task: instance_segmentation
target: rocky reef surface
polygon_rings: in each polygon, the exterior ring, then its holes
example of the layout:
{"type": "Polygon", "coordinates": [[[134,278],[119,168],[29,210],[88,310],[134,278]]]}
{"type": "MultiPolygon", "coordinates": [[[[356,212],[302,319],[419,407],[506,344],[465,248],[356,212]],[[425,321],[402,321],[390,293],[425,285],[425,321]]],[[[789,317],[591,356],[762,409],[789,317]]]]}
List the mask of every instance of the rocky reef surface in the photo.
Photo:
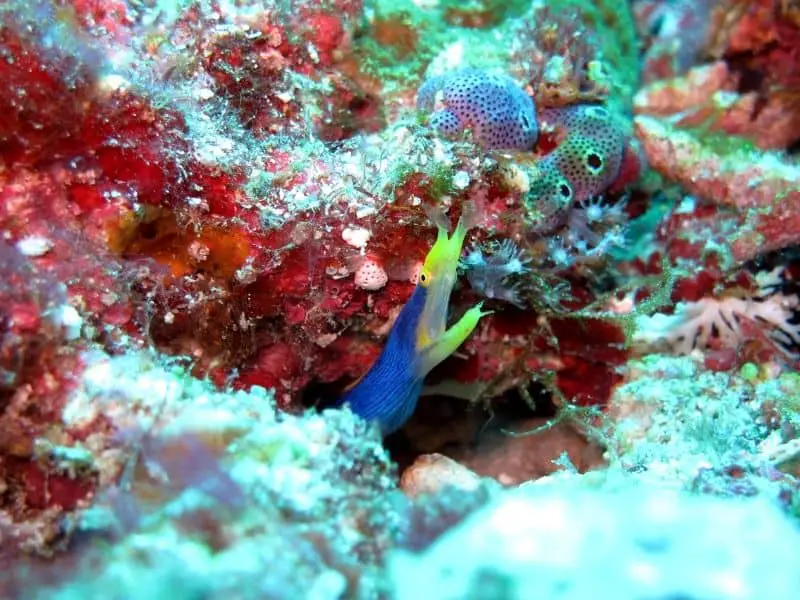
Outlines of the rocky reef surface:
{"type": "Polygon", "coordinates": [[[800,589],[800,373],[800,285],[800,7],[782,0],[237,0],[7,0],[0,7],[0,594],[4,598],[596,598],[793,598],[800,589]],[[417,408],[402,429],[384,438],[376,424],[337,402],[376,362],[405,304],[429,278],[427,258],[440,232],[469,221],[452,294],[430,300],[454,322],[479,302],[484,310],[474,332],[426,377],[417,408]]]}

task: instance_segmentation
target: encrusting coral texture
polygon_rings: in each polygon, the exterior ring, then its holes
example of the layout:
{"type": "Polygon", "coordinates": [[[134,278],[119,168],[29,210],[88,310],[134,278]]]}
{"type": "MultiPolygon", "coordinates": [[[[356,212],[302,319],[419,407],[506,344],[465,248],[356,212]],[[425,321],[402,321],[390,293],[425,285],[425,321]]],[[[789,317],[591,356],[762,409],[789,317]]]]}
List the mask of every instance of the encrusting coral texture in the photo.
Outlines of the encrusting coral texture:
{"type": "Polygon", "coordinates": [[[800,167],[798,161],[800,13],[794,3],[775,0],[563,0],[341,0],[189,1],[9,0],[0,6],[0,567],[2,598],[327,598],[493,597],[586,598],[606,590],[615,597],[790,597],[800,584],[790,559],[800,551],[800,374],[800,167]]]}

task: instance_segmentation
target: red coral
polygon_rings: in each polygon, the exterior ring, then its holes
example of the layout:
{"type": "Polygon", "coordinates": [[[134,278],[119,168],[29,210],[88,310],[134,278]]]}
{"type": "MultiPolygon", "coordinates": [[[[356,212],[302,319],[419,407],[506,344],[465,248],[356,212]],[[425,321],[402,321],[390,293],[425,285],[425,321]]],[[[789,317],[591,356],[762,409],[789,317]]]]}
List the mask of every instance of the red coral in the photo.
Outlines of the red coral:
{"type": "Polygon", "coordinates": [[[300,113],[300,106],[293,96],[286,94],[288,87],[285,77],[295,60],[295,49],[287,43],[285,33],[277,25],[270,23],[261,23],[259,37],[249,36],[242,29],[218,34],[206,40],[201,54],[204,58],[204,68],[215,81],[220,92],[234,104],[245,122],[253,126],[256,131],[273,132],[284,130],[300,113]]]}
{"type": "Polygon", "coordinates": [[[636,109],[640,114],[670,115],[677,124],[704,127],[746,137],[762,148],[787,148],[798,139],[800,128],[800,72],[797,49],[800,45],[800,19],[795,8],[776,0],[759,0],[752,2],[736,1],[714,5],[710,18],[704,17],[713,4],[708,2],[642,2],[641,6],[659,5],[654,18],[668,16],[664,28],[673,38],[696,43],[669,43],[653,46],[667,53],[681,56],[687,50],[691,51],[680,60],[679,68],[670,68],[667,73],[645,68],[644,72],[652,83],[637,94],[636,109]],[[701,43],[707,45],[697,33],[701,27],[708,30],[707,51],[717,62],[690,68],[701,43]],[[686,16],[696,21],[697,26],[684,23],[686,16]],[[675,77],[669,80],[652,80],[654,74],[660,78],[675,77]],[[683,16],[672,15],[673,10],[683,16]]]}
{"type": "Polygon", "coordinates": [[[83,28],[97,35],[111,35],[114,40],[122,42],[127,40],[130,35],[129,29],[133,24],[133,19],[128,15],[126,3],[118,0],[69,0],[75,11],[75,15],[83,28]],[[96,31],[99,27],[100,31],[96,31]]]}
{"type": "Polygon", "coordinates": [[[298,348],[294,348],[288,343],[276,341],[261,349],[252,364],[240,374],[235,383],[236,387],[247,388],[253,385],[259,385],[268,389],[272,388],[278,391],[278,397],[282,402],[284,406],[289,406],[291,399],[291,394],[297,389],[302,371],[301,353],[298,348]]]}
{"type": "Polygon", "coordinates": [[[684,127],[697,127],[744,137],[752,141],[761,148],[787,148],[797,139],[797,132],[800,125],[800,94],[781,86],[769,91],[752,90],[743,92],[747,87],[747,78],[752,76],[749,72],[735,71],[723,60],[711,64],[693,68],[685,76],[665,81],[658,81],[638,92],[634,102],[635,111],[640,114],[671,117],[672,124],[684,127]]]}
{"type": "Polygon", "coordinates": [[[761,254],[797,243],[800,239],[800,193],[797,189],[798,167],[776,154],[736,151],[720,151],[705,144],[699,139],[651,117],[637,117],[636,128],[651,166],[667,177],[678,182],[691,193],[716,204],[734,209],[741,214],[741,224],[727,240],[735,259],[742,262],[761,254]]]}
{"type": "Polygon", "coordinates": [[[64,337],[59,326],[43,316],[44,312],[57,310],[65,300],[64,295],[57,282],[35,270],[31,264],[13,248],[4,243],[0,243],[0,273],[2,277],[0,288],[0,382],[0,409],[4,406],[15,389],[24,384],[34,381],[52,356],[52,347],[57,345],[64,337]]]}
{"type": "Polygon", "coordinates": [[[4,465],[7,471],[8,476],[13,480],[19,477],[23,494],[18,500],[27,511],[42,511],[50,508],[57,507],[67,511],[73,510],[90,497],[95,485],[93,481],[56,473],[48,472],[32,461],[24,461],[6,460],[4,465]]]}
{"type": "Polygon", "coordinates": [[[763,75],[765,89],[775,88],[796,89],[800,86],[800,69],[798,65],[798,48],[800,44],[800,18],[797,7],[780,0],[761,0],[749,1],[739,0],[732,3],[728,13],[720,13],[716,24],[718,27],[711,50],[712,54],[724,57],[739,66],[763,75]]]}
{"type": "Polygon", "coordinates": [[[702,54],[711,36],[711,11],[714,3],[709,0],[644,0],[634,4],[634,11],[638,27],[645,40],[646,48],[644,58],[643,78],[647,82],[677,76],[689,69],[702,54]]]}
{"type": "Polygon", "coordinates": [[[72,59],[60,58],[45,62],[37,48],[8,28],[0,26],[0,46],[4,49],[0,59],[0,78],[5,83],[0,94],[0,157],[7,163],[20,163],[31,165],[71,154],[73,139],[81,133],[80,123],[84,114],[84,103],[91,94],[91,78],[83,67],[76,68],[72,59]],[[76,71],[69,83],[62,78],[70,71],[76,71]]]}
{"type": "Polygon", "coordinates": [[[326,68],[332,66],[337,58],[336,54],[343,52],[340,48],[345,41],[345,31],[340,18],[335,15],[316,11],[303,11],[302,21],[307,29],[307,40],[314,44],[318,54],[317,59],[319,65],[326,68]]]}

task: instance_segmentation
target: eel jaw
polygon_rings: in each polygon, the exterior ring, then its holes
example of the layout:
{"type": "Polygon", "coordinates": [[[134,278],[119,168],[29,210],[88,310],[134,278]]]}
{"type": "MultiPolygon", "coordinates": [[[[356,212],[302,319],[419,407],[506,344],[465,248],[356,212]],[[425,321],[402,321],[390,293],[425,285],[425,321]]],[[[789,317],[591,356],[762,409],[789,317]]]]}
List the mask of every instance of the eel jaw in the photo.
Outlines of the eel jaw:
{"type": "Polygon", "coordinates": [[[448,232],[440,226],[436,242],[427,254],[423,268],[431,274],[431,281],[427,288],[426,300],[420,315],[417,328],[417,350],[421,351],[437,340],[445,332],[448,308],[451,293],[457,278],[457,268],[467,230],[463,223],[463,219],[460,219],[452,236],[448,236],[448,232]]]}
{"type": "Polygon", "coordinates": [[[482,302],[471,308],[450,328],[446,329],[448,308],[452,290],[457,278],[457,269],[467,229],[463,215],[451,237],[440,227],[436,243],[426,257],[425,266],[433,276],[428,287],[425,301],[417,327],[417,353],[415,363],[415,371],[419,377],[423,377],[456,350],[473,331],[482,317],[489,313],[482,310],[482,302]]]}
{"type": "Polygon", "coordinates": [[[415,366],[418,376],[423,377],[429,373],[432,369],[452,354],[465,340],[473,331],[482,317],[492,313],[489,311],[482,311],[483,302],[480,302],[467,311],[458,321],[424,349],[418,353],[415,366]]]}

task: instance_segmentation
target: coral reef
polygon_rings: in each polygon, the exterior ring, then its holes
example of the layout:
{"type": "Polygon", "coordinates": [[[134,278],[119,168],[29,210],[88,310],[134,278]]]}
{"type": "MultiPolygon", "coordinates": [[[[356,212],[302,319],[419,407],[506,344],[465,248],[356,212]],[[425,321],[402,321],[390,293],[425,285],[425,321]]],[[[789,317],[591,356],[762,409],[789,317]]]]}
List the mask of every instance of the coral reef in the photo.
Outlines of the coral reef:
{"type": "Polygon", "coordinates": [[[681,184],[688,192],[722,207],[732,208],[741,213],[739,219],[741,224],[737,231],[726,236],[735,261],[743,262],[763,254],[797,244],[798,203],[800,203],[800,168],[796,162],[778,153],[739,149],[727,150],[708,145],[688,132],[682,131],[651,117],[638,117],[636,127],[651,166],[681,184]]]}
{"type": "Polygon", "coordinates": [[[645,41],[646,48],[643,60],[642,78],[646,83],[678,76],[684,74],[702,58],[709,43],[712,11],[718,3],[712,0],[638,0],[634,3],[634,13],[638,28],[645,41]]]}
{"type": "Polygon", "coordinates": [[[800,511],[800,167],[797,162],[800,17],[791,1],[321,0],[176,1],[10,0],[0,6],[0,512],[0,595],[4,598],[141,597],[341,598],[466,597],[589,597],[607,590],[615,597],[791,597],[800,584],[789,558],[797,554],[800,511]]]}
{"type": "Polygon", "coordinates": [[[646,70],[652,82],[637,93],[634,106],[640,114],[667,116],[684,125],[741,136],[763,149],[782,149],[797,141],[800,122],[800,99],[797,92],[800,74],[797,64],[795,49],[800,38],[796,6],[772,0],[759,0],[755,2],[641,2],[642,20],[659,19],[662,24],[657,40],[650,49],[648,59],[654,68],[646,70]],[[705,35],[697,35],[697,31],[705,31],[705,35]]]}
{"type": "Polygon", "coordinates": [[[608,100],[616,106],[627,107],[639,80],[638,44],[633,13],[628,2],[609,1],[587,2],[580,0],[567,0],[559,3],[530,2],[530,11],[513,24],[511,38],[512,69],[515,75],[530,85],[537,103],[544,107],[559,107],[581,102],[594,102],[608,100]]]}
{"type": "MultiPolygon", "coordinates": [[[[95,595],[98,590],[142,598],[162,595],[168,586],[221,597],[245,586],[247,597],[308,594],[310,580],[324,598],[346,594],[368,596],[383,585],[377,577],[378,556],[401,534],[400,521],[394,521],[394,466],[367,424],[345,410],[303,417],[277,413],[274,398],[261,387],[229,395],[145,355],[114,357],[97,354],[87,358],[87,367],[63,416],[69,430],[99,431],[71,447],[53,446],[42,455],[60,463],[71,479],[94,477],[102,487],[91,508],[57,526],[77,534],[116,540],[113,552],[98,562],[100,547],[79,548],[83,573],[66,587],[57,584],[58,565],[34,566],[29,573],[6,573],[4,585],[20,590],[39,578],[56,582],[50,593],[95,595]],[[331,522],[317,513],[325,505],[326,514],[360,514],[359,518],[331,522]],[[147,573],[148,584],[133,591],[133,583],[147,573]],[[281,555],[281,575],[268,566],[281,555]],[[98,429],[116,430],[117,436],[103,436],[98,429]],[[314,440],[305,434],[316,430],[314,440]]],[[[4,545],[32,546],[40,533],[31,528],[28,539],[16,535],[4,540],[4,545]]]]}

